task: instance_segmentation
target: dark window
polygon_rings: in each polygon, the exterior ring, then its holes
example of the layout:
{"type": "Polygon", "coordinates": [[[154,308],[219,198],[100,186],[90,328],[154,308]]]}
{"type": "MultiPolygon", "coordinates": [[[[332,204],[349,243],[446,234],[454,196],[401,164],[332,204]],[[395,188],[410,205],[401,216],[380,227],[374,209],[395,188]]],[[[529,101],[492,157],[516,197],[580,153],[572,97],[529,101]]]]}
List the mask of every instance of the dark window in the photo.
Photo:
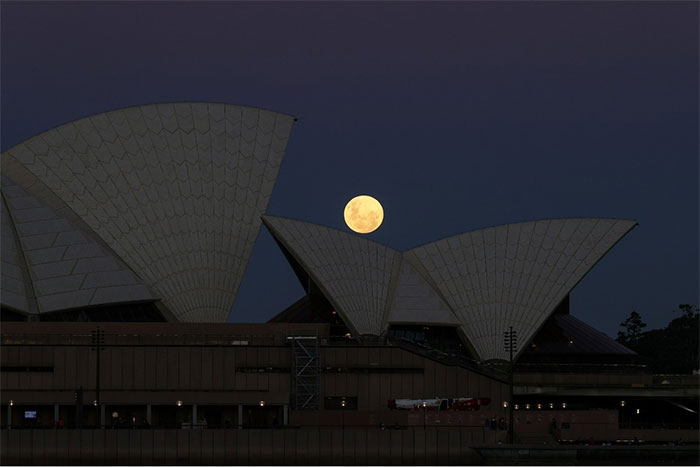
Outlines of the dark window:
{"type": "Polygon", "coordinates": [[[386,373],[391,374],[424,374],[424,368],[402,368],[398,367],[394,368],[378,367],[325,367],[322,371],[325,373],[337,373],[368,374],[386,373]]]}
{"type": "Polygon", "coordinates": [[[1,366],[0,371],[5,372],[53,372],[55,368],[47,366],[1,366]]]}
{"type": "Polygon", "coordinates": [[[235,370],[242,373],[289,373],[291,368],[286,367],[240,367],[235,370]]]}

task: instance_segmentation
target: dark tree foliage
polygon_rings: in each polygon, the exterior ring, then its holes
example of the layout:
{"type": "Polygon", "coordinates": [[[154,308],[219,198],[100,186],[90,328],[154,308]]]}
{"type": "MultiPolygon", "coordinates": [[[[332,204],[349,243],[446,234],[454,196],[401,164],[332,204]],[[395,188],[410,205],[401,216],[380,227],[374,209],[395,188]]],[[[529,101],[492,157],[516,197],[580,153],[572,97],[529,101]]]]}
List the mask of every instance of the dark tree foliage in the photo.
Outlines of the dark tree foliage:
{"type": "Polygon", "coordinates": [[[698,308],[690,305],[678,305],[682,315],[672,320],[666,328],[640,332],[645,325],[638,313],[634,312],[620,325],[626,328],[626,332],[619,332],[617,341],[623,344],[640,355],[653,373],[662,374],[687,374],[699,369],[700,363],[700,313],[698,308]]]}
{"type": "Polygon", "coordinates": [[[633,342],[640,338],[643,328],[647,326],[647,324],[643,322],[640,315],[635,311],[633,311],[628,318],[619,325],[625,329],[625,332],[619,331],[618,334],[617,341],[623,344],[633,342]]]}

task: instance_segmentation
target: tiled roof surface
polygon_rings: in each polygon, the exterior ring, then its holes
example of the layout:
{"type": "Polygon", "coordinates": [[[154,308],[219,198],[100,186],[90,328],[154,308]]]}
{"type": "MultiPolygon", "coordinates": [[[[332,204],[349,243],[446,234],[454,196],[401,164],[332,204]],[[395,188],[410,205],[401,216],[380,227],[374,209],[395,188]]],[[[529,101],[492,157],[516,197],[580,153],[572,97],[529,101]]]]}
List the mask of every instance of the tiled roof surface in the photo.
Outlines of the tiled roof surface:
{"type": "MultiPolygon", "coordinates": [[[[181,321],[226,321],[260,226],[260,218],[271,195],[293,122],[293,117],[254,108],[208,103],[177,103],[139,106],[92,116],[50,130],[12,148],[2,155],[4,161],[15,162],[34,176],[126,264],[161,297],[169,310],[181,321]]],[[[56,288],[68,287],[69,275],[55,283],[56,288]]],[[[116,291],[108,300],[129,298],[123,292],[116,291]]],[[[47,251],[43,255],[58,254],[58,250],[47,251]]],[[[64,253],[50,261],[64,260],[64,253]]]]}
{"type": "Polygon", "coordinates": [[[337,308],[348,325],[359,333],[377,335],[381,333],[387,306],[387,302],[393,268],[398,265],[399,253],[389,248],[356,235],[314,224],[276,217],[264,216],[264,221],[274,235],[290,252],[325,293],[330,302],[337,308]]]}
{"type": "Polygon", "coordinates": [[[569,292],[600,259],[631,229],[636,225],[636,221],[609,219],[557,219],[511,224],[470,232],[438,241],[412,250],[460,320],[463,329],[482,359],[509,358],[503,346],[503,332],[511,326],[518,333],[518,342],[527,342],[569,292]]]}

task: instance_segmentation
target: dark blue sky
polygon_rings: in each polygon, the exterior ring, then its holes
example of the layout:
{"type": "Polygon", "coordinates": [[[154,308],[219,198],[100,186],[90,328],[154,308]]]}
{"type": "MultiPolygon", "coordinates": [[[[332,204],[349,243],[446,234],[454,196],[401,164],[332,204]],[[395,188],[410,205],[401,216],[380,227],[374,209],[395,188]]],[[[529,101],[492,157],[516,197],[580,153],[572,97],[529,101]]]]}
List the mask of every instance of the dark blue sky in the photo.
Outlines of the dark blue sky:
{"type": "MultiPolygon", "coordinates": [[[[572,293],[572,313],[612,336],[631,311],[638,310],[651,328],[665,326],[679,303],[700,303],[698,288],[698,33],[699,5],[695,2],[624,2],[304,3],[32,2],[1,4],[2,151],[40,132],[75,119],[121,107],[167,101],[218,101],[266,108],[298,116],[267,213],[346,229],[341,215],[346,201],[360,193],[372,194],[384,204],[386,223],[369,238],[402,250],[468,230],[517,221],[564,217],[612,217],[637,219],[640,224],[602,260],[572,293]]],[[[265,321],[304,294],[268,232],[262,228],[230,319],[234,321],[265,321]]]]}

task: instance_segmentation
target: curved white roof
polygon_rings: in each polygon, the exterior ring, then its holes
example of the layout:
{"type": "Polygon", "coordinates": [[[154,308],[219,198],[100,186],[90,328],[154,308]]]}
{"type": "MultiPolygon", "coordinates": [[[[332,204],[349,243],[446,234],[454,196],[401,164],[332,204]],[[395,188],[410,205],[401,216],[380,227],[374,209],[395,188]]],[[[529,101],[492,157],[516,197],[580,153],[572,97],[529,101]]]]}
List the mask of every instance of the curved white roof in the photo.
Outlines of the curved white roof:
{"type": "Polygon", "coordinates": [[[357,334],[380,335],[384,326],[392,275],[396,274],[400,261],[400,254],[394,250],[356,235],[314,224],[276,217],[264,216],[263,221],[273,234],[301,265],[314,281],[319,286],[349,327],[357,334]]]}
{"type": "Polygon", "coordinates": [[[415,263],[408,255],[404,254],[402,258],[400,271],[393,294],[393,299],[390,306],[389,323],[420,324],[430,324],[459,325],[459,320],[444,300],[426,280],[423,274],[419,272],[415,263]]]}
{"type": "Polygon", "coordinates": [[[348,324],[364,334],[382,334],[391,323],[428,323],[460,326],[481,360],[509,358],[503,347],[503,334],[511,325],[517,333],[520,350],[524,348],[544,322],[579,281],[637,222],[629,220],[601,219],[558,219],[511,224],[474,231],[441,240],[401,253],[353,234],[294,220],[265,217],[265,222],[273,234],[320,286],[348,324]]]}
{"type": "MultiPolygon", "coordinates": [[[[161,299],[169,310],[181,321],[226,321],[260,226],[260,215],[264,212],[275,182],[293,122],[293,117],[260,109],[222,104],[198,103],[176,103],[134,107],[92,116],[50,130],[14,147],[3,154],[3,174],[21,186],[29,186],[24,169],[41,185],[41,189],[64,204],[66,213],[79,218],[81,226],[112,252],[161,299]]],[[[58,290],[77,280],[65,275],[54,281],[58,290]]],[[[48,262],[57,264],[70,259],[56,249],[48,262]]],[[[114,299],[126,301],[130,295],[115,291],[114,299]]],[[[45,211],[36,215],[48,218],[51,214],[45,211]]]]}
{"type": "MultiPolygon", "coordinates": [[[[21,311],[31,314],[130,301],[153,301],[158,298],[122,261],[100,243],[88,229],[81,229],[68,219],[60,215],[53,209],[3,176],[2,180],[3,198],[7,204],[7,229],[13,231],[21,248],[15,256],[19,270],[26,267],[26,271],[22,276],[22,287],[26,296],[32,297],[25,308],[15,307],[3,296],[3,303],[21,311]]],[[[3,279],[13,268],[8,271],[2,270],[3,279]]],[[[3,294],[8,290],[3,287],[3,294]]]]}
{"type": "Polygon", "coordinates": [[[9,214],[9,210],[3,195],[0,201],[0,230],[1,234],[0,243],[0,296],[3,305],[10,307],[25,313],[34,312],[37,307],[30,307],[27,297],[26,282],[26,272],[23,267],[24,262],[20,257],[21,251],[17,237],[9,214]]]}
{"type": "Polygon", "coordinates": [[[608,219],[558,219],[511,224],[470,232],[441,240],[410,251],[422,264],[433,283],[458,317],[464,332],[482,359],[509,359],[503,344],[503,332],[513,325],[521,351],[556,307],[593,266],[628,232],[636,225],[636,221],[608,219]]]}

